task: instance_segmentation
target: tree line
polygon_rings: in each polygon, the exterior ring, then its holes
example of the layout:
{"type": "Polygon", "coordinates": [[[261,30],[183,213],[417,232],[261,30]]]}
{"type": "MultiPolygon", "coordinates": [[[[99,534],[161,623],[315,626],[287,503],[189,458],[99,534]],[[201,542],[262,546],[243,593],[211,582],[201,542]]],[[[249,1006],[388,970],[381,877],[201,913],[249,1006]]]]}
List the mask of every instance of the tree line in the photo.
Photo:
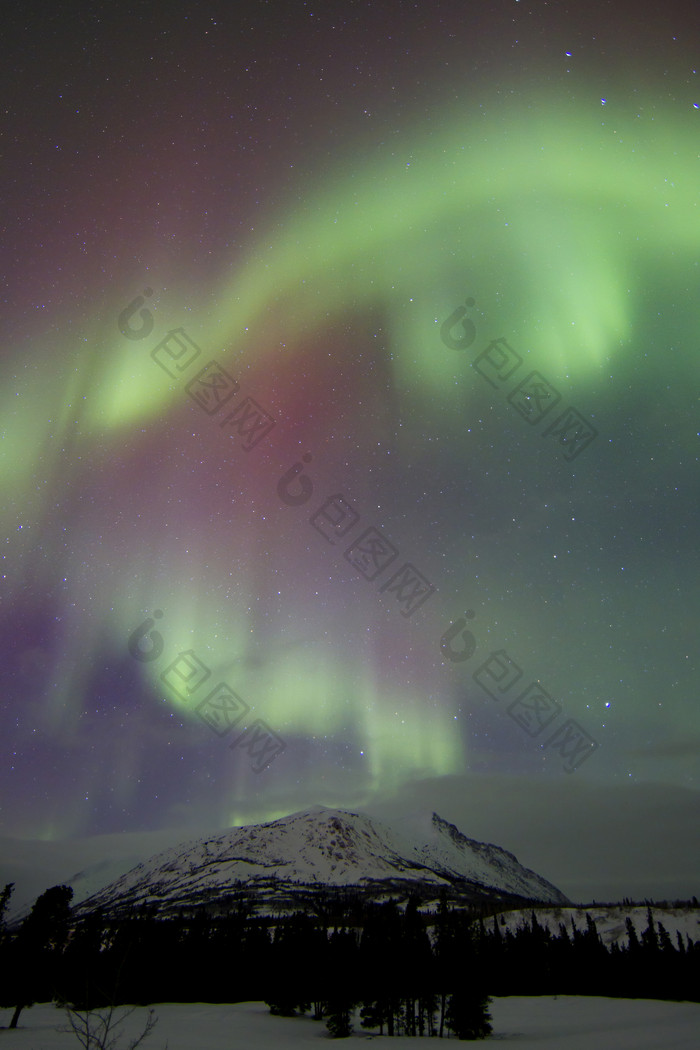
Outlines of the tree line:
{"type": "MultiPolygon", "coordinates": [[[[273,1012],[289,1015],[306,1012],[325,1020],[332,1035],[347,1034],[353,1012],[358,1010],[362,1025],[386,1035],[456,1035],[466,1039],[489,1033],[488,996],[565,994],[654,998],[700,1001],[700,941],[670,935],[648,906],[646,927],[639,936],[628,918],[626,944],[605,946],[589,913],[584,926],[561,923],[556,934],[537,921],[536,911],[517,932],[505,927],[503,918],[462,912],[443,900],[435,913],[426,913],[412,897],[403,909],[395,900],[354,906],[346,922],[338,921],[337,908],[320,900],[315,914],[307,911],[285,916],[261,916],[233,901],[227,916],[187,915],[159,920],[156,908],[142,908],[118,919],[96,911],[76,919],[71,910],[72,889],[60,885],[44,892],[21,925],[12,931],[0,922],[0,1006],[13,1010],[11,1026],[15,1026],[21,1010],[34,1002],[55,1001],[89,1009],[124,1003],[266,1001],[273,1012]]],[[[12,888],[8,885],[0,897],[0,915],[6,906],[12,888]]]]}

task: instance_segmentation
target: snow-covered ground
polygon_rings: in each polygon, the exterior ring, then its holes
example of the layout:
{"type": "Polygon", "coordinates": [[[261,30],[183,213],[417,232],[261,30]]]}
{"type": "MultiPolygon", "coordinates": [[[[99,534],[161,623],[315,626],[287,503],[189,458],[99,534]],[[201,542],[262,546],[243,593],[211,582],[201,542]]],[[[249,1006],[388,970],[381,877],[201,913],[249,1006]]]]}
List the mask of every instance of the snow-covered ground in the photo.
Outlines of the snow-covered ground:
{"type": "MultiPolygon", "coordinates": [[[[700,1045],[700,1004],[565,996],[549,997],[510,997],[495,999],[491,1007],[494,1031],[490,1043],[519,1050],[697,1050],[700,1045]]],[[[263,1003],[245,1003],[232,1005],[188,1004],[161,1004],[155,1007],[159,1021],[153,1033],[141,1046],[146,1050],[163,1050],[167,1042],[168,1050],[230,1050],[235,1046],[250,1050],[275,1050],[329,1045],[325,1022],[315,1022],[306,1017],[289,1019],[271,1016],[263,1003]]],[[[66,1023],[64,1014],[51,1005],[38,1005],[22,1013],[17,1031],[2,1030],[2,1050],[69,1050],[80,1045],[73,1035],[56,1031],[66,1023]]],[[[435,1042],[405,1037],[383,1038],[388,1050],[405,1046],[435,1046],[435,1042]]],[[[139,1008],[124,1027],[124,1035],[142,1029],[147,1015],[147,1008],[139,1008]]],[[[350,1046],[380,1041],[379,1035],[361,1032],[335,1045],[350,1046]]],[[[11,1012],[6,1010],[0,1018],[5,1025],[10,1024],[11,1012]]]]}

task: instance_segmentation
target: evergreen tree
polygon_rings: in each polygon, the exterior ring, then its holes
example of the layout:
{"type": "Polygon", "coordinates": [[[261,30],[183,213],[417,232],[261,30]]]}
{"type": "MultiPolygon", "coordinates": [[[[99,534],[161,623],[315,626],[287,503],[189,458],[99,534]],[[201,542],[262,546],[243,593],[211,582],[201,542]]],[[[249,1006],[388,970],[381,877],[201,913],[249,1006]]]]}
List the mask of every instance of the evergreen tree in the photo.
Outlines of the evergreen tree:
{"type": "Polygon", "coordinates": [[[327,1019],[325,1023],[331,1038],[343,1038],[348,1037],[352,1034],[353,1028],[351,1021],[352,1002],[349,998],[338,996],[327,1002],[325,1009],[327,1019]]]}
{"type": "Polygon", "coordinates": [[[72,887],[63,885],[57,885],[47,890],[38,897],[29,914],[22,925],[20,933],[23,940],[35,946],[41,946],[50,950],[63,947],[67,938],[70,922],[70,905],[73,895],[72,887]]]}
{"type": "Polygon", "coordinates": [[[283,997],[274,999],[265,999],[265,1005],[269,1006],[271,1015],[291,1017],[296,1015],[297,1012],[304,1013],[310,1009],[310,1003],[299,1003],[292,997],[286,998],[283,997]]]}
{"type": "Polygon", "coordinates": [[[2,998],[0,1005],[6,1008],[13,1006],[14,1010],[9,1027],[16,1028],[22,1010],[31,1006],[38,1000],[43,1001],[53,999],[55,994],[59,960],[68,936],[70,917],[70,904],[73,894],[72,888],[65,886],[54,886],[39,896],[15,937],[4,952],[6,965],[6,978],[0,991],[2,998]]]}
{"type": "Polygon", "coordinates": [[[384,1036],[384,1025],[386,1021],[386,1011],[385,1004],[377,1000],[363,1003],[360,1011],[361,1025],[364,1028],[378,1028],[380,1036],[384,1036]]]}
{"type": "Polygon", "coordinates": [[[356,956],[358,997],[366,1002],[375,1001],[384,1013],[389,1035],[393,1035],[395,1016],[401,991],[401,974],[402,920],[396,904],[393,900],[381,905],[376,905],[368,912],[362,933],[358,955],[356,956]]]}
{"type": "Polygon", "coordinates": [[[662,952],[670,954],[675,953],[675,951],[669,933],[660,921],[657,922],[658,938],[659,947],[662,952]]]}
{"type": "Polygon", "coordinates": [[[419,1035],[431,1037],[435,1036],[437,1032],[436,1021],[436,1015],[438,1008],[438,997],[435,992],[432,991],[420,997],[419,1004],[419,1035]]]}
{"type": "Polygon", "coordinates": [[[630,916],[627,916],[625,923],[626,930],[628,938],[628,943],[627,950],[630,952],[637,952],[640,948],[640,944],[633,921],[630,916]]]}
{"type": "Polygon", "coordinates": [[[644,947],[649,954],[658,950],[658,940],[651,907],[647,907],[647,926],[642,933],[641,941],[643,949],[644,947]]]}
{"type": "Polygon", "coordinates": [[[103,920],[100,911],[96,911],[78,923],[63,955],[60,978],[57,989],[60,999],[71,1003],[75,1008],[89,1010],[108,1005],[109,999],[103,989],[110,986],[112,982],[105,972],[106,953],[102,951],[104,936],[103,920]]]}
{"type": "Polygon", "coordinates": [[[449,997],[445,1020],[448,1026],[460,1040],[473,1040],[485,1038],[492,1033],[491,1016],[488,1007],[491,1001],[488,995],[478,990],[464,988],[449,997]]]}
{"type": "Polygon", "coordinates": [[[7,929],[5,915],[14,887],[14,883],[7,883],[0,895],[0,944],[4,941],[7,935],[7,929]]]}

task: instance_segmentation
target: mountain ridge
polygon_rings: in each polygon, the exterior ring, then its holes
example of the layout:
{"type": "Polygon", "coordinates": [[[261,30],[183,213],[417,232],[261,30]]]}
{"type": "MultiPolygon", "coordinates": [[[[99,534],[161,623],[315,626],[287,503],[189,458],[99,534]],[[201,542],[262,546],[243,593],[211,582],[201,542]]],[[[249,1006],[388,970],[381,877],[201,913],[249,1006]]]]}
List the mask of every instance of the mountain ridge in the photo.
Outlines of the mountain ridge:
{"type": "Polygon", "coordinates": [[[436,813],[432,813],[429,842],[417,841],[362,813],[316,806],[273,821],[236,828],[170,847],[137,865],[75,906],[78,915],[99,908],[108,913],[123,913],[135,908],[151,908],[164,915],[204,908],[220,912],[243,900],[256,911],[293,909],[311,903],[323,891],[339,894],[357,893],[377,899],[390,894],[435,899],[442,894],[468,902],[512,903],[529,901],[556,904],[569,903],[565,895],[543,877],[521,865],[513,854],[498,846],[473,840],[436,813]]]}

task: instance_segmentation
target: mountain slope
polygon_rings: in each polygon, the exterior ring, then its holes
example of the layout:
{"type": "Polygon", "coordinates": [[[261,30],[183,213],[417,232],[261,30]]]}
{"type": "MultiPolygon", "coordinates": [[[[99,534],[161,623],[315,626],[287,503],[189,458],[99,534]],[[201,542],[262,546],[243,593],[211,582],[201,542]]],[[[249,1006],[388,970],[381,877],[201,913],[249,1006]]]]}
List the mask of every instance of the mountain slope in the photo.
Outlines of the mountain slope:
{"type": "Polygon", "coordinates": [[[100,907],[111,913],[151,904],[162,914],[203,906],[223,907],[234,893],[238,899],[253,899],[257,908],[292,906],[328,887],[356,888],[374,897],[391,892],[415,893],[435,899],[443,889],[464,900],[527,900],[565,904],[568,898],[544,879],[521,865],[513,855],[497,846],[476,842],[433,813],[429,843],[412,841],[366,815],[321,807],[315,808],[264,824],[236,828],[165,851],[142,863],[77,906],[78,913],[100,907]]]}

